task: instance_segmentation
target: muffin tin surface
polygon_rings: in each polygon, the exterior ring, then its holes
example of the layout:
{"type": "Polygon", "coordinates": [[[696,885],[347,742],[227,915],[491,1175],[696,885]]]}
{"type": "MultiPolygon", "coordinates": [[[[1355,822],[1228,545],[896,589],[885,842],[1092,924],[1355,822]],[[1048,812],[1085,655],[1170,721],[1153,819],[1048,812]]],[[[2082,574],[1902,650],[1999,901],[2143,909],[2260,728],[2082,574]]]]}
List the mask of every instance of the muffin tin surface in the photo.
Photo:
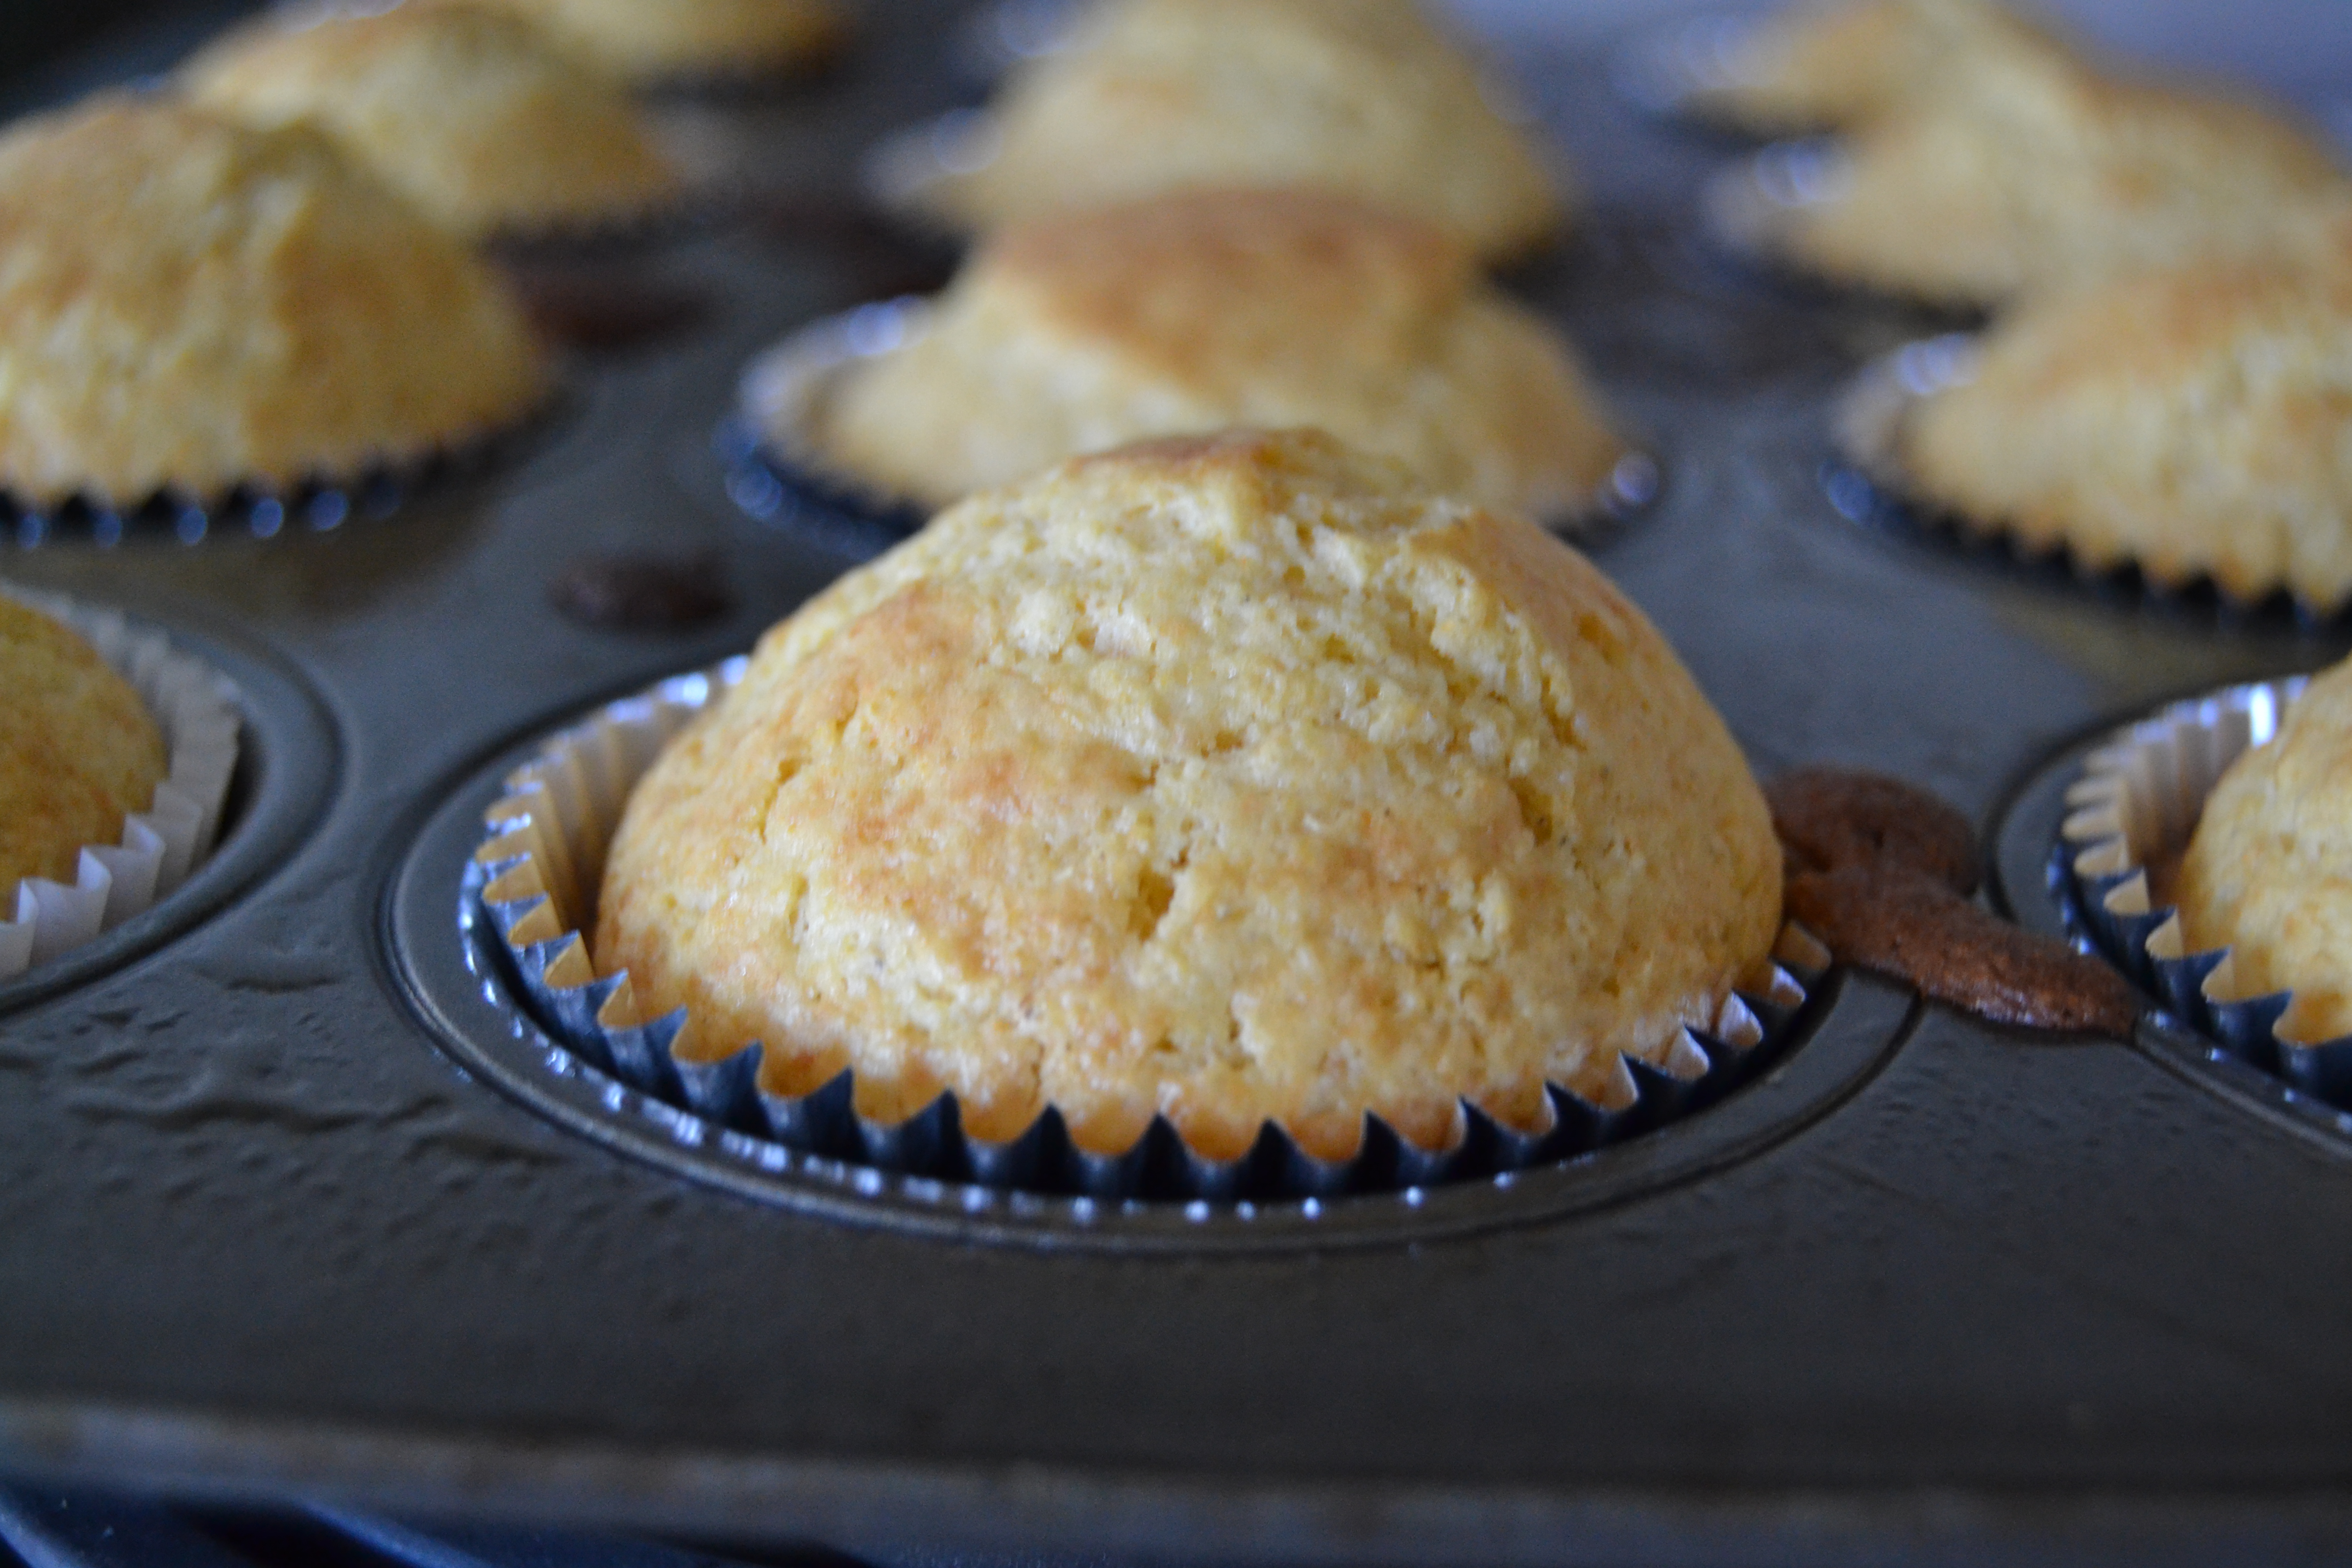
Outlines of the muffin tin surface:
{"type": "MultiPolygon", "coordinates": [[[[508,1099],[419,996],[408,879],[458,858],[447,837],[500,757],[591,705],[729,655],[854,561],[860,537],[746,515],[714,443],[749,358],[804,321],[938,281],[938,256],[856,216],[856,154],[961,94],[954,6],[892,5],[835,82],[691,108],[770,168],[733,220],[558,264],[583,295],[696,301],[667,334],[576,353],[568,416],[500,464],[422,490],[391,518],[182,544],[166,531],[9,550],[0,575],[119,606],[276,670],[316,713],[304,819],[202,923],[107,973],[0,1008],[0,1468],[241,1493],[352,1495],[426,1510],[533,1514],[872,1549],[1045,1551],[1264,1562],[1712,1561],[1917,1553],[1968,1561],[2284,1559],[2352,1544],[2351,1142],[2230,1089],[2174,1045],[2031,1037],[1984,1027],[1857,974],[1788,1063],[1569,1204],[1486,1193],[1471,1223],[1242,1249],[978,1247],[953,1228],[861,1225],[744,1196],[562,1130],[508,1099]],[[552,607],[550,581],[583,556],[617,552],[720,561],[734,609],[678,635],[596,631],[552,607]]],[[[1895,308],[1795,289],[1718,258],[1700,237],[1697,195],[1723,144],[1648,123],[1615,96],[1601,47],[1518,50],[1517,66],[1595,196],[1578,239],[1510,279],[1570,326],[1607,395],[1657,445],[1667,479],[1652,510],[1591,541],[1593,558],[1661,624],[1764,774],[1809,761],[1878,767],[1937,789],[1976,816],[2029,924],[2010,854],[2044,761],[2168,698],[2334,662],[2352,633],[2172,612],[1847,522],[1818,486],[1834,395],[1863,363],[1938,324],[1895,308]]],[[[203,28],[184,19],[89,62],[91,79],[148,68],[203,28]]],[[[427,885],[418,905],[449,917],[457,889],[427,885]]]]}

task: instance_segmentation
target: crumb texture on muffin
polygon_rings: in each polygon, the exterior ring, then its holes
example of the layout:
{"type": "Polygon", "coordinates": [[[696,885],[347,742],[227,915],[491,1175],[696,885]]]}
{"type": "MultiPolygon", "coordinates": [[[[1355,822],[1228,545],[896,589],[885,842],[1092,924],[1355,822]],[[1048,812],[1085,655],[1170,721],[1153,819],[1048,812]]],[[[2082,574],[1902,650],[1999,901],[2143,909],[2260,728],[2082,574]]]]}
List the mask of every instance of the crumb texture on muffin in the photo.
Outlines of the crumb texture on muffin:
{"type": "Polygon", "coordinates": [[[1563,220],[1563,199],[1524,133],[1496,110],[1474,66],[1406,0],[1108,0],[1073,47],[1015,75],[991,117],[995,156],[938,187],[937,200],[951,219],[982,228],[1039,214],[1190,187],[1302,184],[1347,193],[1442,225],[1488,257],[1526,251],[1553,235],[1563,220]]]}
{"type": "Polygon", "coordinates": [[[2247,752],[2231,765],[2206,804],[2182,868],[2178,903],[2191,952],[2230,947],[2232,994],[2247,998],[2293,990],[2295,1002],[2276,1027],[2281,1037],[2308,1045],[2352,1037],[2352,661],[2315,679],[2301,700],[2288,710],[2273,741],[2247,752]]]}
{"type": "Polygon", "coordinates": [[[630,81],[649,83],[796,72],[825,62],[845,43],[848,19],[835,0],[483,0],[542,25],[567,47],[630,81]]]}
{"type": "Polygon", "coordinates": [[[533,24],[482,5],[402,5],[380,13],[299,11],[242,26],[196,57],[181,72],[185,89],[198,103],[266,128],[311,122],[442,224],[467,237],[602,225],[635,219],[678,201],[684,183],[619,81],[579,60],[533,24]]]}
{"type": "Polygon", "coordinates": [[[16,885],[28,876],[71,882],[81,846],[117,843],[129,815],[147,810],[168,769],[165,746],[157,725],[132,688],[82,639],[64,626],[0,593],[0,919],[14,919],[16,885]]]}
{"type": "Polygon", "coordinates": [[[1014,226],[988,245],[941,300],[928,330],[901,350],[856,366],[818,412],[817,455],[877,489],[938,507],[1069,457],[1158,436],[1202,433],[1237,425],[1322,426],[1356,447],[1402,460],[1430,488],[1549,521],[1586,513],[1624,450],[1558,330],[1483,281],[1468,251],[1442,230],[1340,197],[1306,191],[1190,193],[1014,226]]]}
{"type": "Polygon", "coordinates": [[[2053,36],[1993,0],[1833,0],[1792,5],[1763,20],[1739,38],[1722,65],[1722,83],[1693,94],[1689,107],[1701,115],[1768,135],[1853,128],[1901,110],[1923,96],[1940,91],[1952,72],[1980,67],[1986,60],[2060,56],[2065,48],[2053,36]]]}
{"type": "Polygon", "coordinates": [[[2352,267],[2215,262],[2140,276],[2101,289],[2030,302],[1988,334],[1974,378],[1915,405],[1900,427],[1895,458],[1909,489],[2040,549],[2063,545],[2090,571],[2137,563],[2153,583],[2174,586],[2208,575],[2235,600],[2255,601],[2283,587],[2314,608],[2331,609],[2352,599],[2352,267]]]}
{"type": "Polygon", "coordinates": [[[1999,303],[2028,290],[2071,287],[2207,257],[2259,257],[2309,242],[2326,216],[2344,207],[2352,186],[2317,137],[2264,107],[2216,94],[2109,78],[2054,53],[1957,69],[1944,89],[1853,137],[1820,199],[1781,208],[1770,218],[1766,243],[1793,264],[1836,279],[1953,304],[1999,303]]]}
{"type": "Polygon", "coordinates": [[[668,749],[633,795],[605,869],[593,949],[602,972],[626,969],[648,1014],[689,1006],[689,1056],[717,1059],[759,1039],[768,1089],[802,1094],[854,1064],[864,1112],[895,1121],[953,1089],[978,1136],[1007,1138],[1057,1106],[1082,1148],[1123,1151],[1160,1110],[1203,1154],[1233,1156],[1272,1118],[1323,1158],[1353,1153],[1368,1110],[1426,1148],[1453,1141],[1462,1095],[1523,1128],[1547,1125],[1546,1079],[1607,1099],[1622,1080],[1619,1052],[1656,1059],[1685,1022],[1705,1023],[1776,938],[1781,864],[1762,796],[1721,721],[1656,630],[1580,556],[1529,524],[1417,492],[1395,467],[1355,456],[1320,434],[1233,432],[1078,459],[1018,488],[973,497],[766,635],[740,687],[668,749]]]}
{"type": "Polygon", "coordinates": [[[459,244],[304,130],[258,132],[167,101],[102,98],[58,116],[24,122],[0,139],[0,483],[19,499],[47,505],[80,492],[130,505],[164,489],[203,500],[249,481],[273,487],[360,474],[376,463],[425,454],[513,422],[538,402],[547,380],[542,354],[504,284],[459,244]]]}

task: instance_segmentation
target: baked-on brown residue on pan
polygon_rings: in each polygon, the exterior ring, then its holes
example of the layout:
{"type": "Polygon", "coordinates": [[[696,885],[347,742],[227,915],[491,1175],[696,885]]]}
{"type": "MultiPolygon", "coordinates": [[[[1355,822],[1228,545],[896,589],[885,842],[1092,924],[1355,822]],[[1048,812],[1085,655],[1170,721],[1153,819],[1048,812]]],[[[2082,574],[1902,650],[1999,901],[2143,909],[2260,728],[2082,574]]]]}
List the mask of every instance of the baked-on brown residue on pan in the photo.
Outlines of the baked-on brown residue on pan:
{"type": "Polygon", "coordinates": [[[1860,771],[1809,766],[1780,776],[1766,791],[1787,859],[1786,913],[1824,941],[1841,960],[1906,980],[1925,994],[1998,1023],[2047,1030],[2129,1037],[2141,1007],[2127,982],[2114,970],[2057,942],[2003,922],[1970,900],[1978,879],[1974,836],[1967,818],[1938,798],[1895,778],[1860,771]]]}

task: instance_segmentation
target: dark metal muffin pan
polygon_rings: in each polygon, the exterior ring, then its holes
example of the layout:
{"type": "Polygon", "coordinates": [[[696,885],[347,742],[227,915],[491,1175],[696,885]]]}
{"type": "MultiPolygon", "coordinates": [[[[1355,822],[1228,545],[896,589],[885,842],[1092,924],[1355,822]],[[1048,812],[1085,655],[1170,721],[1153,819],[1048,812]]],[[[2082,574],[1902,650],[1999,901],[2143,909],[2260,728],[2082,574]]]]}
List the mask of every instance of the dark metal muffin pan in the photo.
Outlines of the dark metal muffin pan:
{"type": "MultiPolygon", "coordinates": [[[[593,704],[732,653],[853,561],[855,542],[745,515],[713,443],[746,359],[800,321],[908,289],[937,257],[890,238],[849,205],[859,149],[963,94],[951,6],[877,6],[868,40],[835,82],[696,107],[763,159],[762,184],[726,223],[567,262],[592,285],[688,291],[710,308],[671,335],[577,355],[573,413],[502,466],[415,495],[397,516],[322,533],[56,542],[0,556],[0,574],[119,605],[251,665],[266,767],[240,835],[278,825],[200,921],[0,1017],[0,1469],[218,1498],[339,1498],[397,1510],[626,1525],[738,1542],[823,1541],[888,1560],[1385,1563],[2308,1561],[2352,1551],[2352,1140],[2232,1084],[2157,1028],[2132,1043],[2004,1033],[1856,974],[1780,1070],[1679,1128],[1607,1153],[1573,1197],[1532,1180],[1468,1194],[1444,1225],[1331,1226],[1269,1247],[990,1246],[977,1228],[861,1222],[734,1193],[670,1152],[577,1136],[502,1092],[481,1014],[420,1002],[417,966],[458,963],[455,888],[409,894],[510,749],[593,704]],[[548,583],[582,555],[717,556],[738,607],[677,636],[606,633],[562,618],[548,583]]],[[[2046,758],[2164,698],[2340,659],[2345,633],[2167,615],[1847,522],[1819,489],[1831,398],[1861,363],[1936,324],[1891,306],[1802,292],[1717,258],[1696,235],[1696,195],[1723,144],[1649,123],[1613,97],[1599,48],[1521,51],[1517,63],[1594,195],[1581,235],[1508,280],[1570,327],[1628,421],[1655,435],[1670,479],[1654,510],[1593,542],[1595,558],[1671,636],[1763,773],[1806,761],[1874,765],[1938,789],[1979,817],[2003,868],[2046,758]]],[[[193,10],[26,83],[17,100],[154,66],[202,30],[193,10]]]]}

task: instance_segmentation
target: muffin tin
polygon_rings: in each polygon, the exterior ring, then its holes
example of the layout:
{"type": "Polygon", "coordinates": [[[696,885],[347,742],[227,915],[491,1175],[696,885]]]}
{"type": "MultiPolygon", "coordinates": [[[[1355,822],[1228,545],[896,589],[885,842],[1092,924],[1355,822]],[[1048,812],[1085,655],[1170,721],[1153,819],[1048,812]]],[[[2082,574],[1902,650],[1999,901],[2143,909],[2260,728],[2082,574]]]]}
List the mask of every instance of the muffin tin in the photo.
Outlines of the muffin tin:
{"type": "MultiPolygon", "coordinates": [[[[2153,1023],[2133,1043],[2021,1036],[1977,1025],[1868,975],[1832,973],[1808,1032],[1766,1074],[1698,1114],[1563,1168],[1433,1192],[1286,1205],[1244,1227],[1189,1220],[1179,1205],[1097,1224],[895,1191],[793,1203],[583,1075],[525,1086],[530,1044],[473,971],[456,913],[482,807],[537,738],[608,701],[721,660],[882,540],[753,510],[719,440],[743,365],[791,330],[938,273],[939,255],[856,216],[857,154],[968,92],[954,5],[885,7],[835,82],[694,107],[763,171],[727,221],[560,261],[584,297],[690,296],[703,307],[664,336],[575,353],[566,416],[523,447],[338,528],[57,537],[0,555],[0,576],[123,608],[185,640],[239,681],[257,763],[224,850],[156,930],[0,995],[0,1468],[212,1495],[344,1497],[428,1513],[541,1516],[744,1540],[818,1540],[907,1562],[926,1552],[1301,1563],[1946,1559],[2277,1560],[2349,1545],[2352,1129],[2153,1023]],[[583,556],[719,560],[734,607],[672,633],[600,631],[556,610],[550,581],[583,556]]],[[[1593,192],[1580,235],[1509,280],[1570,327],[1607,396],[1656,441],[1667,479],[1654,508],[1591,542],[1595,560],[1660,622],[1764,774],[1806,761],[1876,766],[1939,790],[1979,818],[2004,911],[2060,930],[2046,877],[2070,752],[2174,697],[2317,668],[2347,652],[2346,629],[2188,615],[1846,520],[1820,486],[1835,396],[1862,365],[1939,325],[1902,307],[1794,289],[1710,248],[1697,210],[1723,143],[1649,122],[1616,94],[1599,43],[1519,49],[1517,65],[1593,192]]],[[[204,29],[193,10],[86,62],[93,81],[151,68],[204,29]]]]}

